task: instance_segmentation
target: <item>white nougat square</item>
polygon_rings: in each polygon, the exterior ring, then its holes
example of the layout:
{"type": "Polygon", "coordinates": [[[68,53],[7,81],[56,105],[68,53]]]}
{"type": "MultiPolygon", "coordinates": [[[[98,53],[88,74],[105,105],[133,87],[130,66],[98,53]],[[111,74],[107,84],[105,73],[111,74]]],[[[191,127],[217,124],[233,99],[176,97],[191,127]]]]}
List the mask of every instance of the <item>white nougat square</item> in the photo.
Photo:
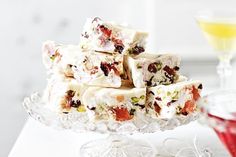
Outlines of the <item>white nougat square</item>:
{"type": "Polygon", "coordinates": [[[146,89],[144,88],[120,88],[118,89],[112,88],[90,87],[86,90],[86,91],[83,96],[83,101],[88,110],[89,115],[95,120],[110,120],[108,119],[119,121],[124,121],[133,119],[137,114],[141,112],[144,114],[146,110],[145,109],[146,93],[146,89]]]}
{"type": "Polygon", "coordinates": [[[197,81],[182,81],[184,82],[179,82],[174,84],[168,85],[161,85],[147,88],[147,100],[146,104],[148,115],[149,115],[153,118],[168,119],[170,119],[176,116],[185,116],[192,113],[196,111],[198,111],[198,106],[197,108],[196,102],[200,97],[201,89],[202,91],[202,86],[201,82],[197,81]]]}
{"type": "Polygon", "coordinates": [[[93,19],[87,19],[81,37],[80,45],[82,50],[86,51],[89,50],[99,51],[103,52],[114,53],[123,54],[136,55],[141,53],[145,51],[146,37],[147,39],[148,34],[145,32],[133,29],[123,26],[110,22],[105,22],[100,19],[100,18],[97,17],[93,19]]]}
{"type": "Polygon", "coordinates": [[[72,111],[82,112],[86,112],[86,109],[83,104],[82,100],[82,96],[85,91],[87,88],[86,86],[78,83],[75,79],[62,77],[57,75],[54,75],[53,77],[48,80],[48,84],[46,89],[44,92],[44,98],[47,102],[47,108],[48,108],[52,111],[59,113],[68,113],[72,111]]]}
{"type": "Polygon", "coordinates": [[[82,52],[78,45],[63,45],[57,44],[52,41],[48,41],[44,43],[43,50],[43,57],[44,63],[48,70],[54,73],[61,73],[67,77],[76,78],[79,83],[90,85],[106,87],[121,87],[121,77],[123,74],[123,56],[119,54],[98,53],[94,51],[82,52]]]}
{"type": "Polygon", "coordinates": [[[144,53],[137,56],[132,57],[128,56],[126,56],[125,63],[125,68],[128,74],[128,78],[133,82],[134,86],[139,88],[142,87],[173,84],[174,83],[178,80],[179,74],[180,59],[178,56],[169,54],[158,54],[144,53]]]}

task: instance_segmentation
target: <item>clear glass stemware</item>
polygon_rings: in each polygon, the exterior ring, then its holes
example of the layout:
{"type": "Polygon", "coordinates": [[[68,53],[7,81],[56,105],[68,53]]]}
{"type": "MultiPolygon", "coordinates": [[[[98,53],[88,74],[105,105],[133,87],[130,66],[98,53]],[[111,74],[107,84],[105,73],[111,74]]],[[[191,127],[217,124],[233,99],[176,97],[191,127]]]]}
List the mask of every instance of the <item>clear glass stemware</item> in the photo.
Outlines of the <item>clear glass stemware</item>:
{"type": "Polygon", "coordinates": [[[221,89],[226,89],[230,88],[230,83],[229,83],[232,73],[232,67],[230,63],[231,60],[235,51],[236,51],[236,12],[232,11],[201,11],[197,13],[196,19],[200,27],[209,43],[214,49],[216,52],[219,59],[219,63],[217,67],[217,72],[220,78],[220,83],[221,89]]]}
{"type": "Polygon", "coordinates": [[[232,157],[236,157],[236,91],[228,90],[222,90],[224,91],[219,91],[208,95],[204,97],[199,101],[204,118],[205,122],[211,127],[213,128],[222,142],[226,147],[232,156],[232,157]]]}

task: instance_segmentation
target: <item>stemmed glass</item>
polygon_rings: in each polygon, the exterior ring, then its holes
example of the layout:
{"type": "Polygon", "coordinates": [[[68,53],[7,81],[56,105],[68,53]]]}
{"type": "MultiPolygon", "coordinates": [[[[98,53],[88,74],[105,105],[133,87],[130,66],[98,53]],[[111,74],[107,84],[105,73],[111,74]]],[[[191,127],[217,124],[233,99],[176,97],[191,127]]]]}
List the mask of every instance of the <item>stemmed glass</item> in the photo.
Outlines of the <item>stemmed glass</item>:
{"type": "Polygon", "coordinates": [[[199,102],[199,104],[201,107],[202,112],[204,116],[205,121],[208,125],[214,129],[220,139],[226,147],[232,156],[232,157],[236,157],[236,91],[228,91],[222,90],[224,91],[218,91],[214,93],[208,95],[202,98],[199,102]]]}
{"type": "Polygon", "coordinates": [[[226,89],[230,87],[229,84],[230,77],[232,74],[232,67],[230,63],[231,60],[233,56],[233,54],[236,50],[236,12],[224,11],[201,11],[197,13],[196,19],[200,27],[209,43],[215,50],[219,59],[219,63],[217,67],[217,72],[220,78],[220,85],[221,89],[226,89]]]}

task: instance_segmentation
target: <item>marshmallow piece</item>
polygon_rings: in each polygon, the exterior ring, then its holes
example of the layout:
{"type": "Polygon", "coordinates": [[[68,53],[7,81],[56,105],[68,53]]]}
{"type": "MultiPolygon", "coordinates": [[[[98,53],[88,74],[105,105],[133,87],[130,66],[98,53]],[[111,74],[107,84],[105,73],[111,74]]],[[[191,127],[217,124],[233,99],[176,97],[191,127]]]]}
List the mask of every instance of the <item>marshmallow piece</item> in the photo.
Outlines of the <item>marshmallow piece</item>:
{"type": "Polygon", "coordinates": [[[202,85],[201,82],[197,81],[182,81],[184,82],[179,82],[175,84],[167,85],[161,85],[147,88],[147,103],[146,101],[147,112],[152,118],[169,119],[173,118],[177,116],[185,116],[191,113],[198,111],[198,107],[196,106],[196,102],[200,97],[200,93],[202,89],[202,85]]]}
{"type": "Polygon", "coordinates": [[[80,43],[81,49],[85,51],[90,50],[112,53],[135,55],[139,54],[145,51],[145,49],[146,39],[148,35],[147,33],[142,31],[136,30],[123,26],[110,22],[105,22],[100,19],[100,18],[97,17],[93,19],[87,19],[86,24],[85,22],[83,33],[82,32],[80,43]]]}
{"type": "Polygon", "coordinates": [[[175,83],[178,79],[179,75],[180,58],[174,55],[168,54],[158,54],[144,53],[134,57],[126,56],[125,59],[125,68],[127,72],[129,81],[130,80],[132,80],[135,87],[139,88],[149,86],[166,85],[175,83]]]}
{"type": "Polygon", "coordinates": [[[86,90],[86,91],[83,96],[83,101],[85,105],[88,109],[88,115],[94,120],[109,120],[124,121],[133,119],[133,118],[141,112],[143,115],[145,112],[146,90],[145,88],[120,88],[118,89],[112,88],[90,87],[86,90]]]}

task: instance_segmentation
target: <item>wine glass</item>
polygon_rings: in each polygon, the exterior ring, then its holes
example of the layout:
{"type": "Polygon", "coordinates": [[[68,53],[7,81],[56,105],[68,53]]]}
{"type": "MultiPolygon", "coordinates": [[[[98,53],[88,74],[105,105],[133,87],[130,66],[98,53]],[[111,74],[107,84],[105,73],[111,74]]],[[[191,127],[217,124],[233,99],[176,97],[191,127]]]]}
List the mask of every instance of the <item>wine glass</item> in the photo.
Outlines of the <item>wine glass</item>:
{"type": "Polygon", "coordinates": [[[201,11],[197,13],[196,19],[200,27],[209,43],[214,49],[216,52],[219,59],[219,63],[217,67],[217,72],[220,78],[220,85],[221,89],[225,89],[230,88],[230,83],[229,85],[230,78],[232,74],[232,67],[230,63],[231,60],[233,56],[233,54],[236,50],[236,12],[230,11],[201,11]]]}
{"type": "Polygon", "coordinates": [[[236,91],[228,91],[224,90],[222,91],[218,91],[208,95],[204,97],[199,101],[199,105],[201,106],[201,110],[204,116],[204,120],[208,125],[214,129],[220,139],[226,147],[232,156],[232,157],[236,157],[236,91]]]}

